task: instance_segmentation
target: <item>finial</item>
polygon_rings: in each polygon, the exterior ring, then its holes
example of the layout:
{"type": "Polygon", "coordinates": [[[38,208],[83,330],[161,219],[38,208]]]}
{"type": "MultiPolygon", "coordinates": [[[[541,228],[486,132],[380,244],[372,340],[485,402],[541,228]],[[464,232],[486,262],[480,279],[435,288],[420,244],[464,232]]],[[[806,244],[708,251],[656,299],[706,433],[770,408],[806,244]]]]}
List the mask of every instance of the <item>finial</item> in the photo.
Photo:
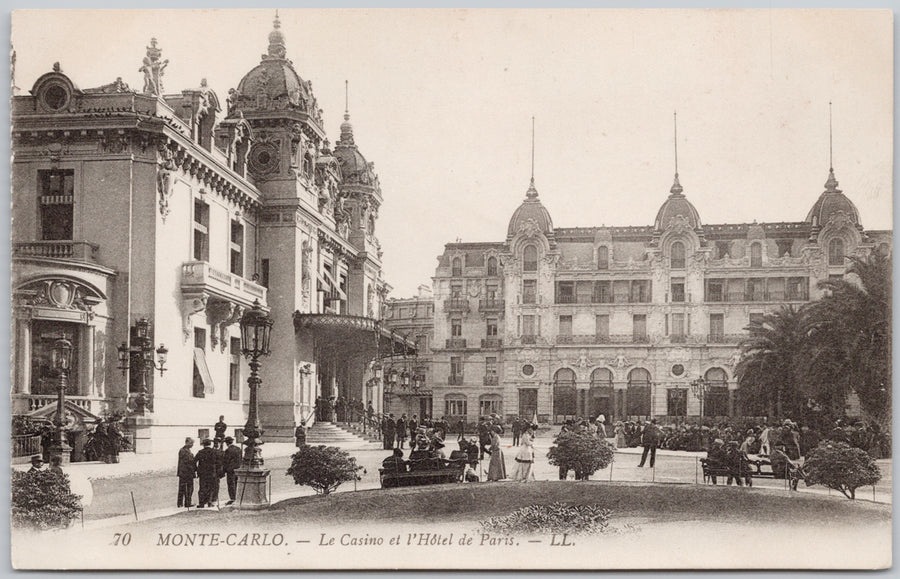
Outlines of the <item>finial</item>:
{"type": "Polygon", "coordinates": [[[531,181],[533,185],[534,179],[534,166],[535,144],[535,118],[536,117],[532,116],[532,142],[531,177],[531,181]]]}
{"type": "Polygon", "coordinates": [[[268,38],[269,42],[268,52],[263,58],[270,58],[285,59],[286,55],[286,51],[285,38],[283,32],[280,30],[281,26],[278,12],[276,9],[273,25],[273,29],[268,38]]]}
{"type": "Polygon", "coordinates": [[[674,181],[670,191],[670,195],[682,195],[683,189],[679,181],[678,165],[677,146],[677,111],[673,112],[674,130],[674,145],[675,167],[674,181]]]}
{"type": "Polygon", "coordinates": [[[336,144],[347,146],[354,144],[353,131],[350,121],[349,108],[349,81],[345,79],[345,105],[344,122],[340,125],[341,135],[339,142],[336,144]]]}
{"type": "Polygon", "coordinates": [[[345,114],[344,116],[345,120],[349,120],[349,81],[345,79],[345,114]]]}
{"type": "Polygon", "coordinates": [[[833,102],[829,101],[829,163],[830,171],[834,172],[833,171],[833,142],[832,119],[832,103],[833,102]]]}

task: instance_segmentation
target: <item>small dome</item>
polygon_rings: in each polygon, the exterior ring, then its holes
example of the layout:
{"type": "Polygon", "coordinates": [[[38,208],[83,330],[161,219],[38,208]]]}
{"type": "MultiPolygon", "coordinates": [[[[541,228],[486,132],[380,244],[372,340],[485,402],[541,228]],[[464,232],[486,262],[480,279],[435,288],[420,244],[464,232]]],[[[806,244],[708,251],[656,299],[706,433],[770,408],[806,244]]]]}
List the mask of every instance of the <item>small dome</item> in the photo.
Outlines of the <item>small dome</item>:
{"type": "Polygon", "coordinates": [[[699,214],[695,208],[687,199],[683,193],[683,189],[678,179],[678,174],[676,173],[673,185],[670,191],[670,195],[660,208],[655,220],[655,230],[662,230],[666,228],[673,219],[679,216],[684,217],[692,228],[696,229],[700,227],[700,219],[699,214]]]}
{"type": "Polygon", "coordinates": [[[552,233],[553,229],[552,221],[549,213],[539,200],[538,195],[533,178],[532,179],[526,194],[526,198],[520,206],[516,209],[511,218],[508,229],[508,238],[512,238],[527,224],[532,221],[540,231],[546,235],[552,233]]]}
{"type": "Polygon", "coordinates": [[[368,185],[375,185],[377,179],[372,164],[370,164],[359,150],[353,139],[352,126],[349,121],[349,114],[345,112],[344,121],[341,125],[341,137],[337,142],[333,153],[339,163],[344,182],[368,185]]]}
{"type": "Polygon", "coordinates": [[[838,183],[834,175],[833,169],[830,169],[828,179],[825,185],[825,190],[820,196],[811,209],[806,218],[807,222],[814,226],[820,226],[826,224],[833,216],[839,212],[845,213],[854,225],[859,225],[859,215],[857,209],[850,199],[845,196],[842,191],[838,189],[838,183]]]}

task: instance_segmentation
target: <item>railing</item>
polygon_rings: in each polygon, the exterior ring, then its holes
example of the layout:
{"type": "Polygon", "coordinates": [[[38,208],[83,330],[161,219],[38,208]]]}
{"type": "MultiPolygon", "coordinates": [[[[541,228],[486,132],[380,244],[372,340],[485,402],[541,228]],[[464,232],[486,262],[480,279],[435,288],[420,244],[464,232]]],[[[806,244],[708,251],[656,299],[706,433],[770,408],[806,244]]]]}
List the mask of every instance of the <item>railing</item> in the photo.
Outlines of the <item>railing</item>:
{"type": "Polygon", "coordinates": [[[707,336],[707,343],[736,344],[747,338],[747,334],[730,334],[712,333],[707,336]]]}
{"type": "MultiPolygon", "coordinates": [[[[58,398],[56,394],[48,395],[26,394],[16,394],[13,398],[23,398],[27,400],[29,413],[49,405],[56,405],[58,398]]],[[[99,412],[99,408],[94,408],[94,402],[99,405],[100,399],[83,396],[78,396],[66,395],[65,400],[91,413],[96,414],[99,412]]]]}
{"type": "Polygon", "coordinates": [[[445,350],[446,349],[450,350],[455,349],[466,349],[467,345],[466,339],[462,338],[451,338],[446,340],[445,350]]]}
{"type": "Polygon", "coordinates": [[[520,338],[520,342],[523,344],[536,344],[537,342],[537,336],[535,335],[522,335],[520,338]]]}
{"type": "Polygon", "coordinates": [[[502,338],[482,338],[481,341],[481,349],[497,349],[501,348],[502,344],[502,338]]]}
{"type": "Polygon", "coordinates": [[[448,385],[462,385],[464,381],[462,374],[451,374],[448,378],[448,385]]]}
{"type": "Polygon", "coordinates": [[[182,269],[182,288],[194,288],[206,290],[216,290],[228,296],[232,296],[251,304],[257,299],[266,306],[267,289],[262,286],[235,274],[220,270],[203,261],[184,262],[182,269]]]}
{"type": "Polygon", "coordinates": [[[12,455],[13,458],[24,457],[42,453],[41,442],[41,435],[17,435],[11,437],[12,455]]]}
{"type": "Polygon", "coordinates": [[[444,310],[447,312],[469,312],[469,304],[468,299],[464,298],[449,298],[444,301],[444,310]]]}
{"type": "Polygon", "coordinates": [[[732,303],[755,302],[773,302],[796,301],[809,301],[808,293],[802,292],[771,290],[767,291],[760,290],[753,292],[730,292],[726,294],[715,292],[705,294],[706,302],[713,303],[732,303]]]}
{"type": "Polygon", "coordinates": [[[669,339],[671,343],[687,343],[687,335],[683,334],[670,334],[669,339]]]}
{"type": "Polygon", "coordinates": [[[99,245],[83,241],[36,241],[32,242],[18,242],[13,244],[13,257],[35,257],[59,259],[68,259],[89,262],[96,262],[96,254],[99,249],[99,245]]]}
{"type": "Polygon", "coordinates": [[[485,312],[490,311],[501,311],[505,309],[505,300],[501,299],[483,299],[479,301],[479,311],[485,312]]]}
{"type": "Polygon", "coordinates": [[[495,375],[485,375],[483,378],[483,385],[490,386],[495,386],[499,384],[499,376],[495,375]]]}

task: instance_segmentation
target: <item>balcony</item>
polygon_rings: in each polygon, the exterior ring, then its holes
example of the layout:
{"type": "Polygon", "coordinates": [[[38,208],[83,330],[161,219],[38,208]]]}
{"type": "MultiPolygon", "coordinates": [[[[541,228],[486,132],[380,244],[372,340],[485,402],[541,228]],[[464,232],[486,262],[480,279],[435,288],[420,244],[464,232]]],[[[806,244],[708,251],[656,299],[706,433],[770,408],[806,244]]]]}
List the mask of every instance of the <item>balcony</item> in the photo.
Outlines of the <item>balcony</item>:
{"type": "Polygon", "coordinates": [[[458,386],[463,384],[464,380],[463,378],[463,374],[451,374],[448,378],[448,385],[454,385],[458,386]]]}
{"type": "Polygon", "coordinates": [[[670,334],[669,339],[671,343],[686,343],[688,338],[686,334],[670,334]]]}
{"type": "Polygon", "coordinates": [[[182,267],[182,277],[181,286],[183,294],[193,294],[200,293],[210,296],[215,296],[247,306],[252,306],[257,299],[264,308],[267,304],[267,290],[262,286],[235,274],[220,270],[212,266],[208,262],[195,261],[184,263],[182,267]]]}
{"type": "Polygon", "coordinates": [[[707,343],[714,344],[737,344],[747,338],[747,334],[732,334],[712,333],[707,335],[707,343]]]}
{"type": "Polygon", "coordinates": [[[499,312],[504,311],[505,307],[505,300],[501,299],[483,299],[479,301],[479,312],[499,312]]]}
{"type": "MultiPolygon", "coordinates": [[[[56,394],[13,394],[12,398],[13,412],[23,414],[33,412],[47,406],[54,406],[58,403],[58,398],[56,394]]],[[[97,397],[85,396],[78,396],[66,394],[66,403],[74,405],[95,415],[99,415],[101,404],[108,400],[97,397]]]]}
{"type": "Polygon", "coordinates": [[[461,350],[467,348],[467,343],[466,339],[462,338],[451,338],[446,340],[445,344],[445,349],[450,350],[461,350]]]}
{"type": "Polygon", "coordinates": [[[498,349],[502,347],[502,338],[490,337],[488,338],[483,338],[481,341],[481,349],[498,349]]]}
{"type": "Polygon", "coordinates": [[[526,345],[533,345],[537,343],[537,335],[521,335],[520,338],[520,343],[526,345]]]}
{"type": "Polygon", "coordinates": [[[63,259],[95,263],[99,246],[85,241],[35,241],[33,242],[18,242],[13,244],[12,253],[13,257],[33,257],[53,259],[63,259]]]}
{"type": "Polygon", "coordinates": [[[468,299],[464,298],[455,297],[444,300],[444,311],[450,313],[466,313],[470,311],[468,299]]]}
{"type": "Polygon", "coordinates": [[[499,385],[499,376],[495,375],[485,375],[483,378],[483,385],[488,386],[494,386],[499,385]]]}

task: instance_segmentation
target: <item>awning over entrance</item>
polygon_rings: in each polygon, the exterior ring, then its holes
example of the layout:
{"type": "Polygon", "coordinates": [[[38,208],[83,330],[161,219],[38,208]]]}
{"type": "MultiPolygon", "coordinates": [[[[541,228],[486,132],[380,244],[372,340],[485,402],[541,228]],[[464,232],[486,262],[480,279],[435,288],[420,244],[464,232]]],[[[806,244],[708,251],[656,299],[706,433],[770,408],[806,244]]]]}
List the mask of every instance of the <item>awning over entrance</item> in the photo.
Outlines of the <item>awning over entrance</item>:
{"type": "Polygon", "coordinates": [[[395,355],[412,356],[416,355],[416,346],[414,342],[386,328],[378,321],[369,317],[332,314],[308,314],[295,312],[294,317],[295,332],[307,331],[313,333],[318,345],[330,348],[338,348],[346,354],[357,354],[372,359],[390,357],[395,355]]]}

